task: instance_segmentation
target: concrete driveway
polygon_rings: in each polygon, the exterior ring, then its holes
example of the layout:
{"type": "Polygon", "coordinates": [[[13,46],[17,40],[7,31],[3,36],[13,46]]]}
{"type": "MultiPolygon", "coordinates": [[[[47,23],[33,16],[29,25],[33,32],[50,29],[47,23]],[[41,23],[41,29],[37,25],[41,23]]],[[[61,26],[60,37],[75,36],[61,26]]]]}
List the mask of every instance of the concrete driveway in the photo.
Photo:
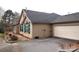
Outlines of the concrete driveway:
{"type": "Polygon", "coordinates": [[[45,39],[34,39],[30,41],[19,42],[10,44],[8,43],[6,43],[2,45],[0,45],[0,52],[55,52],[59,51],[62,47],[61,48],[61,44],[64,44],[72,42],[73,43],[75,41],[69,40],[60,39],[54,38],[49,38],[45,39]]]}

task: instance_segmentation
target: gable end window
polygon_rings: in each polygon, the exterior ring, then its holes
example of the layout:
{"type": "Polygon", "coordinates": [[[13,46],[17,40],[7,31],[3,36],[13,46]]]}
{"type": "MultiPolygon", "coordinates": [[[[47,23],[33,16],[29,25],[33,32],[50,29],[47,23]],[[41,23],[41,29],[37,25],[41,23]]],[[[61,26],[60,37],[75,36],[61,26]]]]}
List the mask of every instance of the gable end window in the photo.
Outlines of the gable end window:
{"type": "Polygon", "coordinates": [[[25,32],[23,33],[27,32],[25,33],[30,33],[30,23],[23,23],[25,24],[21,24],[20,27],[20,31],[25,32]]]}

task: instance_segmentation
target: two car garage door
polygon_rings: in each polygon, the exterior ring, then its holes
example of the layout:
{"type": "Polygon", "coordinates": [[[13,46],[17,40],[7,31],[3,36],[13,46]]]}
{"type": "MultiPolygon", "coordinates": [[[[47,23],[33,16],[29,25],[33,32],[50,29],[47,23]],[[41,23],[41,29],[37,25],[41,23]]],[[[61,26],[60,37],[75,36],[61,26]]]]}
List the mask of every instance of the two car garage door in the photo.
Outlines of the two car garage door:
{"type": "Polygon", "coordinates": [[[75,23],[71,24],[55,24],[53,27],[53,31],[54,29],[53,34],[54,36],[64,38],[70,39],[79,40],[79,24],[75,23]]]}

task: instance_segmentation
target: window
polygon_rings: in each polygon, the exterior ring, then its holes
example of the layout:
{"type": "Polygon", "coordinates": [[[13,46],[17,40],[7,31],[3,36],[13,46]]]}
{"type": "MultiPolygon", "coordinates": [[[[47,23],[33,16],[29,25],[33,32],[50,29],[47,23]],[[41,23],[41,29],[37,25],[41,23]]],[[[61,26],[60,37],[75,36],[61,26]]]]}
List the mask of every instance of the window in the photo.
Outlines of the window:
{"type": "Polygon", "coordinates": [[[23,25],[21,23],[20,27],[20,31],[24,32],[23,31],[23,25]]]}
{"type": "Polygon", "coordinates": [[[21,24],[20,27],[20,31],[30,33],[30,23],[24,23],[26,24],[21,24]]]}

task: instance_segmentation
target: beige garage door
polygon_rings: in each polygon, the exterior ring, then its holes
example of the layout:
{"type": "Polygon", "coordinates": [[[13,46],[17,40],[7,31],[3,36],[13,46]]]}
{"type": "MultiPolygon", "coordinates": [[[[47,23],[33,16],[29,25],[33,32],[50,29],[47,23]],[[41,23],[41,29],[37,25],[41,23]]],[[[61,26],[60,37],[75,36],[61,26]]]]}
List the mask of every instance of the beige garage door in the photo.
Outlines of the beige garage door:
{"type": "Polygon", "coordinates": [[[63,26],[59,25],[54,25],[53,30],[54,28],[54,34],[53,32],[54,36],[65,38],[72,39],[79,40],[79,26],[73,26],[75,25],[71,26],[72,25],[65,26],[61,25],[63,26]]]}
{"type": "Polygon", "coordinates": [[[32,35],[33,33],[33,38],[37,37],[42,38],[46,38],[50,36],[51,36],[52,33],[50,32],[52,28],[51,28],[49,24],[33,24],[33,31],[32,35]]]}

